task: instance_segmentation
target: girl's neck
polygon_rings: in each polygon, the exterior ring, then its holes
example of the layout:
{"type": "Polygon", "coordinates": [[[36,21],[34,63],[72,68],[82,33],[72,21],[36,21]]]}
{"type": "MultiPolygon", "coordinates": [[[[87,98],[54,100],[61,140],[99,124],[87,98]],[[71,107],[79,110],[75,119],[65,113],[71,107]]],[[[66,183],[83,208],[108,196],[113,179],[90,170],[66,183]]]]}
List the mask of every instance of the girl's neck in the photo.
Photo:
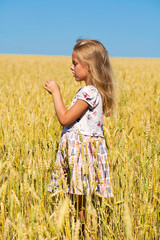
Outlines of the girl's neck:
{"type": "Polygon", "coordinates": [[[87,83],[89,84],[86,84],[86,86],[95,86],[91,83],[87,83]]]}
{"type": "Polygon", "coordinates": [[[86,86],[91,85],[95,86],[94,85],[92,79],[87,79],[85,82],[86,86]]]}

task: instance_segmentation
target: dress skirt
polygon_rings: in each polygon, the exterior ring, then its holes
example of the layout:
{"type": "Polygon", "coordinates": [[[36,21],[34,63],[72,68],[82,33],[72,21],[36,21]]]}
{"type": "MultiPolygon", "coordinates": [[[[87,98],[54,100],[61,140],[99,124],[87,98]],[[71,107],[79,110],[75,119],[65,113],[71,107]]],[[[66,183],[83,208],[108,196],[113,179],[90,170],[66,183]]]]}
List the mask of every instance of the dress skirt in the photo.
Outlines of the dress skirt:
{"type": "Polygon", "coordinates": [[[47,190],[54,193],[61,191],[68,193],[79,195],[89,195],[96,194],[102,197],[113,197],[112,188],[110,182],[109,165],[107,159],[107,151],[105,141],[106,140],[102,137],[83,135],[77,132],[69,131],[61,135],[60,141],[59,145],[56,159],[50,181],[47,190]]]}

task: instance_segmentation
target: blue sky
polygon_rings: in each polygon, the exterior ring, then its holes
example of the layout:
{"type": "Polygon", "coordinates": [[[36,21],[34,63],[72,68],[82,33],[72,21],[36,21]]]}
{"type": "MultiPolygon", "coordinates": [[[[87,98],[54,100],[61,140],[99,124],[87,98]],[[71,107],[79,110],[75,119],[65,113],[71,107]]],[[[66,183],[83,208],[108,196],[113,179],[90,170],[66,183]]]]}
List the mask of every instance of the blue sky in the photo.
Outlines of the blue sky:
{"type": "Polygon", "coordinates": [[[160,58],[160,0],[87,0],[81,0],[77,1],[69,0],[0,0],[0,53],[15,54],[50,55],[71,55],[73,46],[78,38],[97,39],[103,43],[107,49],[110,56],[121,57],[145,57],[160,58]]]}

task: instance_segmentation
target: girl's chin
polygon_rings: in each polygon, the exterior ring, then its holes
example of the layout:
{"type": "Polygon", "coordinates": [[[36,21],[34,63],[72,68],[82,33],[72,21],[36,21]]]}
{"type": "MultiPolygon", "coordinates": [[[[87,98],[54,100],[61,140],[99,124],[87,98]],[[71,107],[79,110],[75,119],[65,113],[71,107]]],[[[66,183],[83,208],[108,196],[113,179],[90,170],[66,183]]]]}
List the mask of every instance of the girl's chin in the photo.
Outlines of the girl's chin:
{"type": "Polygon", "coordinates": [[[78,82],[84,81],[80,79],[76,77],[75,77],[75,80],[78,82]]]}
{"type": "Polygon", "coordinates": [[[76,79],[77,82],[81,82],[83,80],[76,79]]]}

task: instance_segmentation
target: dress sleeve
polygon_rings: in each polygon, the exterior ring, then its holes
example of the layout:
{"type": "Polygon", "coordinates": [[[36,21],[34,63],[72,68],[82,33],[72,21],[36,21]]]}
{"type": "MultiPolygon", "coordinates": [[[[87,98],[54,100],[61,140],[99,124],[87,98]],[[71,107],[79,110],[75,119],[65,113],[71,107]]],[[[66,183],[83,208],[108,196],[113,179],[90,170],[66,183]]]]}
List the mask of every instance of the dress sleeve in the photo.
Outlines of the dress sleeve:
{"type": "Polygon", "coordinates": [[[98,92],[96,88],[91,86],[86,86],[82,88],[81,88],[79,92],[78,90],[77,97],[77,101],[78,99],[86,101],[92,108],[96,106],[98,103],[98,92]]]}

